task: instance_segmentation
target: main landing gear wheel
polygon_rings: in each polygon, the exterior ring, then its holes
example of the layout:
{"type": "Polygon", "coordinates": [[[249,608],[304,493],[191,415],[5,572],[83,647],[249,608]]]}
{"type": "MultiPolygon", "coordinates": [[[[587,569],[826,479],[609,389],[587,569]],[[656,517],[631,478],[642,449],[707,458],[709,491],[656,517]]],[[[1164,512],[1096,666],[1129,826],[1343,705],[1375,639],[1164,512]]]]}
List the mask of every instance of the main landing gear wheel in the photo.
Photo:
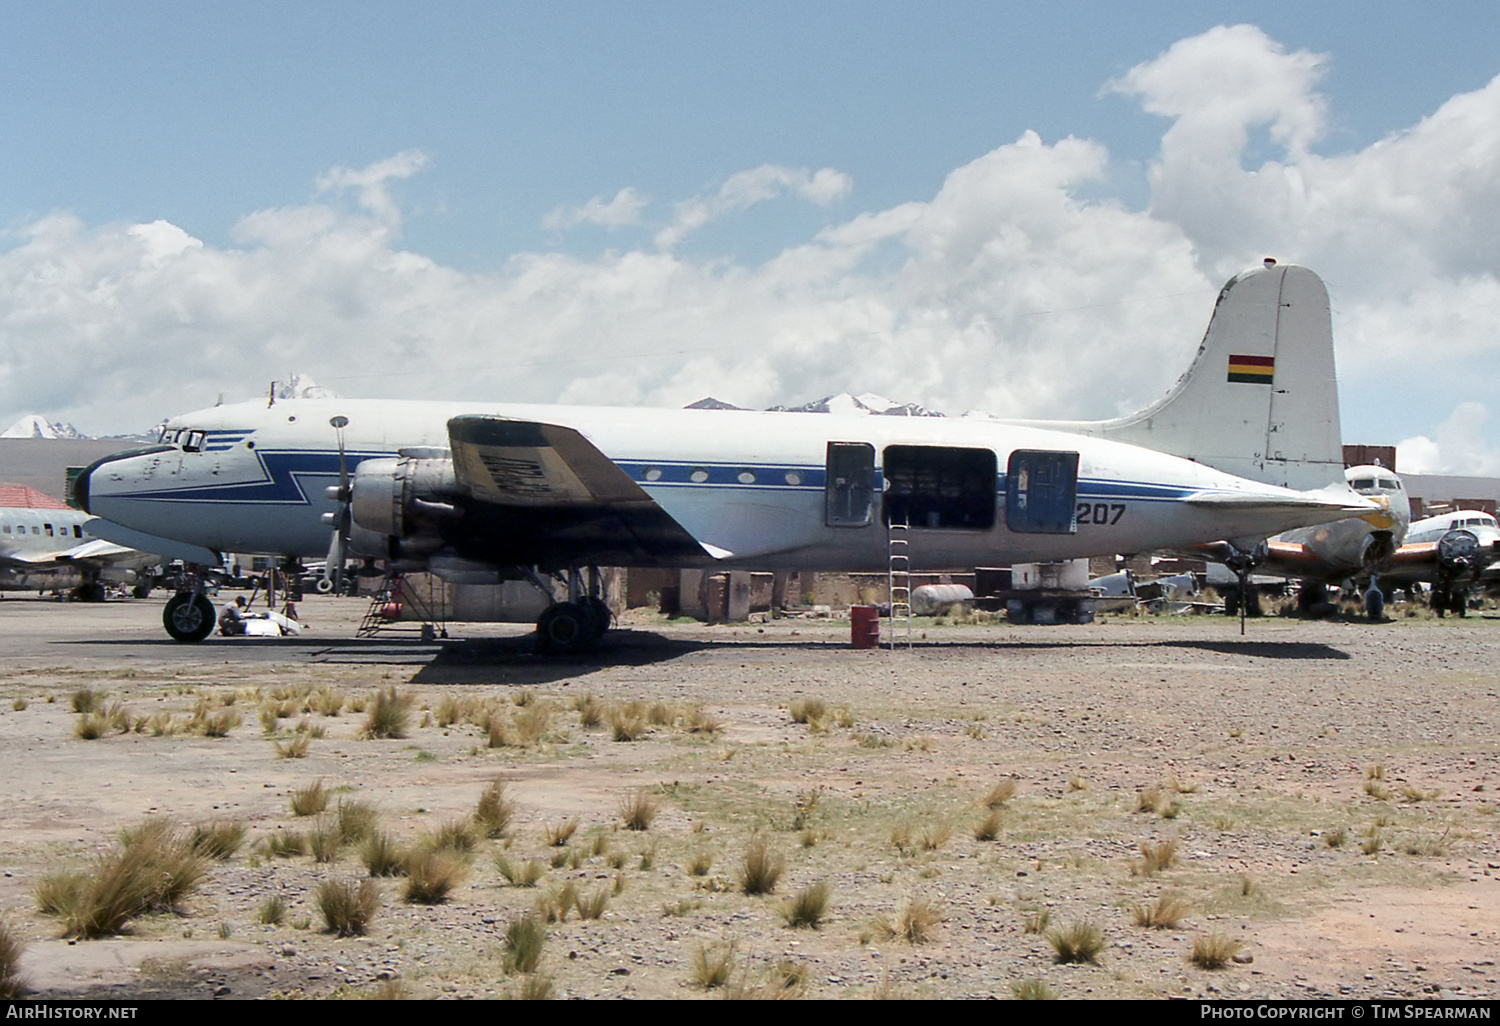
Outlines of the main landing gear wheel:
{"type": "Polygon", "coordinates": [[[215,612],[212,603],[201,594],[179,592],[167,601],[163,614],[164,627],[173,639],[180,642],[200,642],[212,632],[215,622],[215,612]]]}
{"type": "Polygon", "coordinates": [[[1366,614],[1371,621],[1380,621],[1383,617],[1385,602],[1385,597],[1379,588],[1373,586],[1364,593],[1363,602],[1366,614]]]}
{"type": "Polygon", "coordinates": [[[580,651],[598,637],[595,631],[595,618],[585,606],[572,603],[559,603],[549,607],[537,620],[538,650],[546,653],[567,654],[580,651]]]}
{"type": "Polygon", "coordinates": [[[540,653],[569,654],[581,651],[595,644],[611,624],[612,614],[608,607],[601,599],[589,597],[579,601],[558,603],[548,608],[537,620],[537,648],[540,653]]]}

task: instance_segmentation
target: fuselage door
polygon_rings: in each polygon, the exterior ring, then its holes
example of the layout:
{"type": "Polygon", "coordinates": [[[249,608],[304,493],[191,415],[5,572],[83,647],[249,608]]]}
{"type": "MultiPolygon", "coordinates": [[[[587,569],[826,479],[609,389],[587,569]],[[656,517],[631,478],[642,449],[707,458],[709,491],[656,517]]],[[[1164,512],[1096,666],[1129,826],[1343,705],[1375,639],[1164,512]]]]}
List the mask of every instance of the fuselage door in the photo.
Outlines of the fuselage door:
{"type": "Polygon", "coordinates": [[[885,482],[884,509],[886,523],[903,523],[915,528],[988,530],[995,524],[997,499],[997,458],[992,449],[927,445],[889,445],[883,451],[882,468],[885,482]]]}
{"type": "Polygon", "coordinates": [[[1077,533],[1076,511],[1077,479],[1079,456],[1077,452],[1034,450],[1015,450],[1008,459],[1006,523],[1012,532],[1068,534],[1077,533]]]}
{"type": "Polygon", "coordinates": [[[874,463],[874,447],[868,443],[830,441],[827,446],[825,485],[825,523],[832,527],[856,527],[869,525],[872,521],[875,476],[874,463]]]}

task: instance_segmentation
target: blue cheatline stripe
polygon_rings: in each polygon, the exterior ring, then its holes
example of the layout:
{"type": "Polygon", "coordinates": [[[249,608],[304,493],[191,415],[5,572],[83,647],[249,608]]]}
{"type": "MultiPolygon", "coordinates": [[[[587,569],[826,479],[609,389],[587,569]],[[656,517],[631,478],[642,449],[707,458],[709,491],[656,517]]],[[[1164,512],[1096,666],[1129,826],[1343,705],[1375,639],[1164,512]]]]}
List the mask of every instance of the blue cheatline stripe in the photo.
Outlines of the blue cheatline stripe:
{"type": "MultiPolygon", "coordinates": [[[[314,485],[311,495],[304,485],[307,478],[337,478],[339,473],[339,454],[335,451],[295,450],[286,451],[256,450],[255,455],[263,474],[262,480],[226,484],[222,483],[133,493],[128,497],[151,500],[214,503],[257,503],[287,505],[308,505],[321,500],[326,481],[314,485]]],[[[364,459],[390,457],[396,454],[385,452],[348,452],[345,459],[351,473],[364,459]]]]}
{"type": "MultiPolygon", "coordinates": [[[[306,506],[321,500],[323,483],[313,485],[305,479],[337,477],[340,469],[337,450],[261,450],[254,453],[263,473],[261,480],[233,483],[218,483],[134,493],[132,498],[211,503],[262,503],[306,506]]],[[[826,484],[825,467],[772,464],[658,461],[630,461],[617,464],[635,481],[647,487],[702,487],[767,490],[822,491],[826,484]],[[694,473],[706,475],[703,480],[693,480],[694,473]],[[740,480],[743,473],[751,476],[752,480],[740,480]]],[[[1200,489],[1142,481],[1083,479],[1078,482],[1077,501],[1178,501],[1200,489]]],[[[348,452],[346,457],[351,473],[364,459],[393,457],[395,452],[348,452]]],[[[1006,491],[1006,474],[997,475],[997,494],[1003,497],[1006,491]]],[[[873,485],[878,493],[884,482],[878,471],[873,485]]]]}

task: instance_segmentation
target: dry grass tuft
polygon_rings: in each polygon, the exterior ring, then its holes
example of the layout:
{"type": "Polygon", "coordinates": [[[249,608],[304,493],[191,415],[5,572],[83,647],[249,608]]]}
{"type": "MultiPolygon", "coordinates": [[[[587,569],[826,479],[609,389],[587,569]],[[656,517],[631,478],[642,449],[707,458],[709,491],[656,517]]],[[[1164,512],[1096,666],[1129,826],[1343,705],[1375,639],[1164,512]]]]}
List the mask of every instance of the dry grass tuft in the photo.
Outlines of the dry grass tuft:
{"type": "Polygon", "coordinates": [[[598,888],[587,896],[580,893],[575,897],[574,906],[581,920],[596,920],[600,918],[608,904],[610,896],[610,889],[608,885],[598,888]]]}
{"type": "Polygon", "coordinates": [[[804,888],[782,905],[780,913],[787,926],[795,928],[800,927],[818,928],[827,914],[832,892],[831,886],[827,880],[820,880],[804,888]]]}
{"type": "Polygon", "coordinates": [[[1039,935],[1045,932],[1050,922],[1050,910],[1042,909],[1027,913],[1023,918],[1023,933],[1039,935]]]}
{"type": "Polygon", "coordinates": [[[475,825],[486,838],[499,838],[506,832],[518,809],[517,803],[506,794],[506,781],[497,778],[489,784],[481,795],[474,814],[475,825]]]}
{"type": "Polygon", "coordinates": [[[1174,865],[1176,861],[1177,843],[1176,839],[1168,839],[1159,843],[1142,842],[1139,847],[1143,857],[1132,864],[1132,872],[1137,875],[1151,876],[1174,865]]]}
{"type": "Polygon", "coordinates": [[[272,926],[279,926],[284,922],[288,907],[285,898],[278,893],[268,898],[260,907],[257,912],[257,920],[261,925],[272,926]]]}
{"type": "Polygon", "coordinates": [[[773,854],[764,838],[757,837],[753,839],[742,863],[741,883],[744,894],[755,895],[772,893],[785,867],[784,859],[780,856],[773,854]]]}
{"type": "Polygon", "coordinates": [[[242,847],[248,834],[248,826],[242,821],[218,822],[196,827],[192,831],[190,842],[195,852],[210,858],[221,861],[228,860],[242,847]]]}
{"type": "Polygon", "coordinates": [[[275,741],[273,743],[279,758],[288,759],[298,759],[306,757],[312,739],[307,734],[297,734],[285,742],[275,741]]]}
{"type": "Polygon", "coordinates": [[[410,696],[399,694],[394,684],[387,688],[376,691],[367,705],[366,722],[361,731],[362,736],[369,739],[403,739],[409,729],[413,700],[410,696]]]}
{"type": "Polygon", "coordinates": [[[871,923],[872,929],[888,938],[901,938],[913,944],[924,943],[932,939],[938,926],[944,920],[944,912],[940,903],[926,896],[910,898],[894,922],[883,915],[877,916],[871,923]]]}
{"type": "Polygon", "coordinates": [[[1014,1000],[1057,1000],[1057,994],[1047,983],[1038,979],[1028,979],[1012,983],[1011,993],[1014,1000]]]}
{"type": "Polygon", "coordinates": [[[1189,960],[1199,968],[1211,970],[1220,969],[1228,965],[1243,946],[1243,942],[1216,930],[1206,935],[1198,935],[1194,939],[1189,960]]]}
{"type": "Polygon", "coordinates": [[[735,969],[736,963],[737,946],[733,941],[726,944],[705,945],[701,943],[697,945],[691,956],[691,983],[706,989],[713,989],[725,986],[729,981],[735,969]]]}
{"type": "Polygon", "coordinates": [[[576,820],[566,819],[557,823],[547,822],[544,827],[548,845],[558,847],[566,845],[571,837],[577,830],[578,824],[576,820]]]}
{"type": "Polygon", "coordinates": [[[545,868],[539,860],[532,859],[521,862],[513,862],[504,852],[496,852],[493,857],[494,864],[501,875],[511,886],[534,887],[545,873],[545,868]]]}
{"type": "Polygon", "coordinates": [[[1091,921],[1086,920],[1049,930],[1045,937],[1054,949],[1056,961],[1060,963],[1076,963],[1085,962],[1096,964],[1104,946],[1104,936],[1102,930],[1091,921]]]}
{"type": "Polygon", "coordinates": [[[1000,780],[981,801],[982,806],[989,809],[997,809],[1013,798],[1018,791],[1018,781],[1011,776],[1000,780]]]}
{"type": "Polygon", "coordinates": [[[986,817],[974,831],[974,836],[976,840],[984,842],[994,841],[998,836],[1002,823],[1002,815],[999,809],[995,808],[990,810],[986,817]]]}
{"type": "Polygon", "coordinates": [[[432,905],[444,903],[450,891],[462,881],[467,874],[468,864],[461,854],[451,849],[418,847],[407,860],[407,877],[402,895],[406,903],[432,905]]]}
{"type": "Polygon", "coordinates": [[[955,828],[953,820],[945,817],[934,822],[923,825],[920,831],[920,838],[922,849],[934,851],[941,849],[952,837],[955,828]]]}
{"type": "Polygon", "coordinates": [[[270,857],[289,858],[307,853],[308,849],[308,841],[306,835],[300,832],[284,831],[269,836],[265,842],[266,854],[270,857]]]}
{"type": "Polygon", "coordinates": [[[25,944],[6,922],[0,921],[0,1000],[15,1000],[22,996],[28,988],[27,982],[21,974],[19,968],[20,959],[25,949],[25,944]]]}
{"type": "Polygon", "coordinates": [[[707,875],[712,866],[714,857],[712,852],[700,851],[693,854],[688,861],[687,868],[689,875],[699,877],[707,875]]]}
{"type": "Polygon", "coordinates": [[[325,811],[328,805],[330,795],[321,778],[313,783],[294,791],[290,800],[290,808],[294,816],[301,817],[317,815],[325,811]]]}
{"type": "Polygon", "coordinates": [[[342,937],[365,935],[381,901],[379,887],[371,880],[367,879],[360,882],[327,880],[320,884],[315,893],[315,902],[325,922],[326,931],[342,937]]]}
{"type": "Polygon", "coordinates": [[[360,850],[360,857],[371,877],[389,877],[402,875],[406,870],[407,853],[392,834],[381,832],[373,832],[364,840],[360,850]]]}
{"type": "Polygon", "coordinates": [[[375,834],[380,824],[381,815],[377,807],[365,802],[354,800],[340,800],[335,813],[338,832],[343,842],[350,844],[362,844],[375,834]]]}
{"type": "Polygon", "coordinates": [[[47,875],[37,887],[34,895],[42,912],[62,918],[67,935],[87,939],[117,935],[131,919],[147,913],[174,911],[181,900],[202,882],[209,870],[209,859],[195,849],[192,838],[168,820],[147,820],[134,830],[122,832],[120,846],[95,858],[92,873],[69,871],[47,875]]]}
{"type": "Polygon", "coordinates": [[[1133,910],[1133,919],[1136,925],[1156,929],[1172,929],[1177,927],[1190,911],[1190,903],[1182,897],[1170,895],[1160,895],[1155,901],[1137,904],[1133,910]]]}
{"type": "Polygon", "coordinates": [[[619,808],[620,818],[627,829],[638,831],[647,831],[660,809],[659,802],[645,789],[639,789],[620,799],[619,808]]]}
{"type": "Polygon", "coordinates": [[[639,739],[645,735],[648,729],[645,711],[638,703],[630,703],[623,705],[616,704],[610,706],[605,716],[605,720],[611,728],[613,739],[620,742],[631,742],[639,739]]]}
{"type": "Polygon", "coordinates": [[[76,690],[70,694],[70,705],[73,713],[84,714],[94,712],[102,702],[105,692],[85,687],[76,690]]]}

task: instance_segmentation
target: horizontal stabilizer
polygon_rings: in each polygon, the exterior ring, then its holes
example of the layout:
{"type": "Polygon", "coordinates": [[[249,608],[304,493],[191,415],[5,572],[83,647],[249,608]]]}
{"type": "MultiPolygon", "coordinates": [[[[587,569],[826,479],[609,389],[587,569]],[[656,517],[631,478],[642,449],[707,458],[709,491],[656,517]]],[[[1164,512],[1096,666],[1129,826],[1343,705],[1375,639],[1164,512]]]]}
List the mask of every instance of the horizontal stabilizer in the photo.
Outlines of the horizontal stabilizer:
{"type": "Polygon", "coordinates": [[[1321,492],[1288,493],[1281,495],[1251,492],[1204,491],[1189,496],[1183,501],[1190,505],[1214,509],[1245,511],[1257,510],[1274,511],[1323,510],[1339,514],[1339,518],[1369,513],[1374,507],[1351,492],[1343,496],[1321,492]]]}

